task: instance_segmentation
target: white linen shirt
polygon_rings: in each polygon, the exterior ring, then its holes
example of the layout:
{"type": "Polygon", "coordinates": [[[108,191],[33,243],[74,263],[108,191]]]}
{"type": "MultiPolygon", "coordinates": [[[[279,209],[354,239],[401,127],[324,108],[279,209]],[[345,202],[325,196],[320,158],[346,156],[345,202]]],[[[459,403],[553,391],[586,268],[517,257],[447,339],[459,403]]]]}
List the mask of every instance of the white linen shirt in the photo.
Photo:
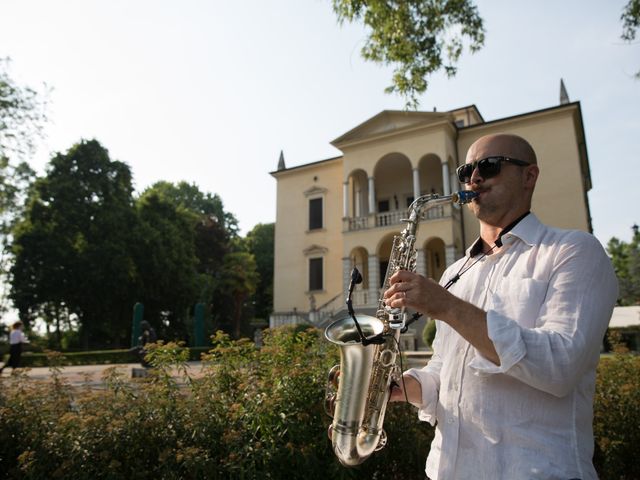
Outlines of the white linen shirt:
{"type": "MultiPolygon", "coordinates": [[[[433,480],[466,479],[597,479],[592,462],[593,448],[592,421],[596,371],[601,345],[618,293],[617,280],[610,261],[599,242],[588,233],[549,228],[530,213],[502,238],[503,247],[478,261],[449,289],[454,295],[486,311],[488,332],[500,359],[500,367],[490,362],[448,325],[438,320],[433,357],[425,368],[408,370],[422,386],[422,402],[418,414],[420,419],[437,425],[426,466],[427,476],[433,480]]],[[[470,258],[466,256],[448,268],[441,279],[442,284],[453,277],[467,260],[467,267],[481,256],[470,258]]]]}

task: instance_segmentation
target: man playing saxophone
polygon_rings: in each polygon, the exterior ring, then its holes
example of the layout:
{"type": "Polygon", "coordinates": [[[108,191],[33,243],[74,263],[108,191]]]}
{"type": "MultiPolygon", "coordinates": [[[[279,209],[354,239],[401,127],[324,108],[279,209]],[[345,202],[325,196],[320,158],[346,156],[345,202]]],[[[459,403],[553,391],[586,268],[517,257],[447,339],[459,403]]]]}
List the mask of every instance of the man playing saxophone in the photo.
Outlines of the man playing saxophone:
{"type": "Polygon", "coordinates": [[[391,287],[383,294],[388,306],[413,309],[438,320],[432,360],[424,368],[407,370],[400,385],[392,390],[390,401],[408,400],[418,408],[419,419],[436,425],[436,432],[426,464],[426,475],[431,479],[594,479],[592,418],[596,370],[602,341],[617,297],[617,282],[611,263],[598,241],[588,233],[556,229],[543,225],[529,209],[539,172],[535,152],[526,140],[515,135],[499,134],[482,137],[469,148],[465,164],[457,169],[458,179],[470,189],[480,194],[468,205],[480,222],[480,236],[463,257],[447,269],[439,283],[408,271],[397,271],[390,280],[391,287]]]}

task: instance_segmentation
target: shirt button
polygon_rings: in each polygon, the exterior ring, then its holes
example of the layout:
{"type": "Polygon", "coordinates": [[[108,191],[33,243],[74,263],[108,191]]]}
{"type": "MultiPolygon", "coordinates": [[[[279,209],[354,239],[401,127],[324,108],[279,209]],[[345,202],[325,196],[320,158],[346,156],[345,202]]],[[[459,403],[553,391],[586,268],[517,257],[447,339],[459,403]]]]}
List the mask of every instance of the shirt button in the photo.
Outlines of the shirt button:
{"type": "Polygon", "coordinates": [[[451,417],[450,416],[447,420],[447,423],[452,424],[455,422],[455,418],[451,417]]]}

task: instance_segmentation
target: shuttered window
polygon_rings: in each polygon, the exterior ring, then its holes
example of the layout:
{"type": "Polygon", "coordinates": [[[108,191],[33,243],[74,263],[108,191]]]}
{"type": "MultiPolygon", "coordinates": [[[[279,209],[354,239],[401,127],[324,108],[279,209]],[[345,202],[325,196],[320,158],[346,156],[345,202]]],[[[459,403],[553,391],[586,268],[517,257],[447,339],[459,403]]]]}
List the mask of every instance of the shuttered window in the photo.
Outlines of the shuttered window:
{"type": "Polygon", "coordinates": [[[309,291],[315,291],[323,289],[323,258],[310,258],[309,261],[309,291]]]}
{"type": "Polygon", "coordinates": [[[319,229],[323,228],[323,211],[322,198],[315,198],[309,200],[309,230],[319,229]]]}

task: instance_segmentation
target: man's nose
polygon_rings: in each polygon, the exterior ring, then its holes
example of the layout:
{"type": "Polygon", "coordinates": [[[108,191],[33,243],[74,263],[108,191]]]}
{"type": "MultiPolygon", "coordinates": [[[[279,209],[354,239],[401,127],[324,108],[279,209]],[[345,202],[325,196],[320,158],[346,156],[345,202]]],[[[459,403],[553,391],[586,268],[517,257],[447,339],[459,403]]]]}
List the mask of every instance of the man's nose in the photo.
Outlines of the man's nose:
{"type": "Polygon", "coordinates": [[[478,166],[476,165],[472,172],[471,176],[470,177],[470,183],[473,184],[481,183],[484,179],[480,174],[478,166]]]}

